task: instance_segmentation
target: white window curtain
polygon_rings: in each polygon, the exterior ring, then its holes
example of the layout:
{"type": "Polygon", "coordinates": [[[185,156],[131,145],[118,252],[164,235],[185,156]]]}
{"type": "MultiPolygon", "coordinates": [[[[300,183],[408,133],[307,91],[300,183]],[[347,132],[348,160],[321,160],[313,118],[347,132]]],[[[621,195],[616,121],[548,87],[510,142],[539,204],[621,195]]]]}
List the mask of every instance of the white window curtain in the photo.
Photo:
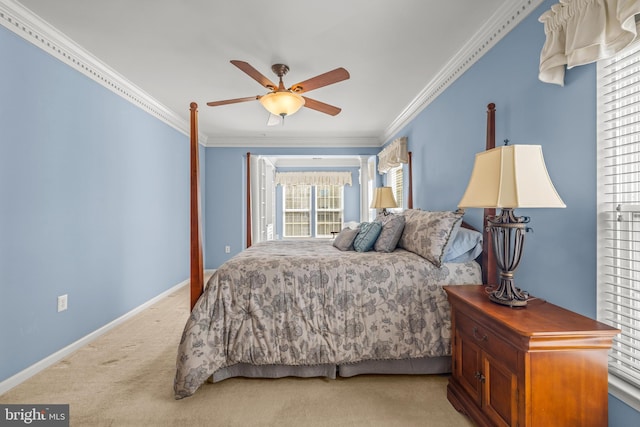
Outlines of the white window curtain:
{"type": "Polygon", "coordinates": [[[562,0],[540,16],[539,21],[543,23],[546,39],[540,57],[539,80],[564,86],[565,65],[567,69],[611,57],[623,49],[637,38],[636,16],[640,14],[640,2],[636,0],[562,0]]]}
{"type": "Polygon", "coordinates": [[[378,154],[378,170],[379,174],[385,174],[392,168],[399,166],[403,163],[408,163],[409,159],[407,148],[407,137],[402,137],[393,141],[378,154]]]}
{"type": "Polygon", "coordinates": [[[276,172],[275,177],[275,181],[276,185],[310,185],[314,186],[319,185],[352,185],[352,176],[351,172],[329,172],[317,172],[276,172]]]}

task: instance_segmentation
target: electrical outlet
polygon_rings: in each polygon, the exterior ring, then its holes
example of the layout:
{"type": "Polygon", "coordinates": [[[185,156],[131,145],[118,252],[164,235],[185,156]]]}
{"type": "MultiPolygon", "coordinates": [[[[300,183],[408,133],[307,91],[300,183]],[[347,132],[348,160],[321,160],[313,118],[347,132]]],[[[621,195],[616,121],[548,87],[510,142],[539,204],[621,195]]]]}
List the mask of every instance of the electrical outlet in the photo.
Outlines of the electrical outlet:
{"type": "Polygon", "coordinates": [[[65,294],[57,297],[57,311],[60,312],[67,310],[68,296],[69,295],[65,294]]]}
{"type": "Polygon", "coordinates": [[[226,246],[225,247],[225,253],[230,253],[230,246],[228,245],[226,246]]]}

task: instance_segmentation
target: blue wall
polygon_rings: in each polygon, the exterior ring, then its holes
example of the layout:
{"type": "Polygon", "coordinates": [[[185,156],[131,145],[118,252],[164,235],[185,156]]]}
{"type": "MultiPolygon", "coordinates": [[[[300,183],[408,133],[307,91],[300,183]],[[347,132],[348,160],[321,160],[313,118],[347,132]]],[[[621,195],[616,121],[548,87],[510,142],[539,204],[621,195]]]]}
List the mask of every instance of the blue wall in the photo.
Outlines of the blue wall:
{"type": "MultiPolygon", "coordinates": [[[[0,26],[0,88],[0,320],[0,382],[93,331],[188,277],[188,138],[0,26]],[[69,310],[56,314],[56,296],[69,294],[69,310]]],[[[520,215],[531,215],[534,231],[527,236],[524,258],[516,277],[519,286],[542,298],[594,318],[596,303],[596,123],[595,64],[569,70],[564,88],[537,81],[538,57],[545,38],[538,16],[556,1],[548,0],[522,22],[396,136],[407,136],[413,157],[415,207],[427,209],[454,209],[465,189],[473,163],[473,153],[484,150],[487,103],[497,104],[497,141],[542,145],[549,173],[567,209],[519,210],[520,215]]],[[[244,247],[244,222],[245,152],[259,154],[377,154],[378,149],[209,148],[201,149],[206,268],[215,268],[244,247]],[[224,254],[224,245],[231,245],[232,254],[224,254]]],[[[611,426],[640,425],[640,414],[612,396],[609,409],[611,426]]],[[[465,219],[479,227],[482,212],[469,209],[465,219]]]]}
{"type": "MultiPolygon", "coordinates": [[[[485,149],[486,107],[491,102],[496,104],[496,144],[508,139],[512,144],[538,144],[542,146],[550,176],[568,208],[562,209],[520,209],[517,214],[531,216],[533,232],[527,235],[524,258],[516,274],[517,285],[541,298],[591,317],[596,317],[596,64],[568,70],[564,88],[542,83],[537,79],[540,51],[544,43],[543,26],[536,19],[556,1],[546,1],[503,39],[404,128],[390,139],[407,135],[413,162],[414,207],[434,210],[455,209],[465,189],[472,169],[475,153],[485,149]]],[[[610,397],[610,426],[640,425],[640,414],[614,397],[610,397]]],[[[207,149],[207,181],[212,184],[211,170],[232,158],[239,164],[243,150],[217,150],[207,149]]],[[[211,226],[207,220],[207,248],[221,252],[222,242],[213,242],[225,231],[218,225],[211,226]]],[[[469,209],[464,218],[477,227],[481,227],[482,213],[480,209],[469,209]]],[[[207,266],[211,269],[226,258],[217,255],[207,257],[207,266]]],[[[232,229],[236,233],[243,227],[239,224],[232,229]]],[[[279,154],[291,154],[286,149],[279,154]]]]}
{"type": "Polygon", "coordinates": [[[189,160],[188,137],[165,124],[4,28],[0,28],[0,126],[0,381],[4,380],[101,327],[188,278],[189,258],[189,160]],[[68,310],[57,314],[57,296],[68,293],[68,310]]]}
{"type": "MultiPolygon", "coordinates": [[[[245,148],[208,147],[205,154],[204,163],[206,171],[206,191],[204,207],[205,238],[206,246],[205,265],[208,270],[216,268],[225,261],[245,248],[246,236],[245,232],[246,210],[245,194],[246,182],[246,153],[249,152],[253,155],[298,155],[302,156],[317,155],[357,155],[368,156],[379,153],[379,148],[271,148],[255,147],[245,148]],[[231,246],[231,251],[228,255],[223,250],[226,245],[231,246]]],[[[346,186],[345,195],[350,194],[349,199],[353,200],[353,189],[346,186]]],[[[358,176],[355,172],[352,177],[355,186],[358,181],[358,176]]],[[[349,217],[345,220],[350,220],[352,207],[349,207],[349,217]]]]}
{"type": "MultiPolygon", "coordinates": [[[[542,146],[548,171],[561,197],[567,205],[567,209],[522,209],[515,212],[520,215],[530,216],[533,232],[527,235],[522,262],[516,274],[516,284],[534,295],[592,318],[596,318],[596,65],[592,64],[568,70],[564,87],[542,83],[537,78],[540,52],[544,42],[543,26],[536,19],[556,1],[547,1],[531,14],[394,137],[407,135],[409,148],[413,153],[414,187],[414,206],[425,209],[455,209],[467,185],[476,152],[485,150],[486,107],[489,102],[496,103],[496,145],[508,138],[511,144],[538,144],[542,146]]],[[[610,426],[640,425],[640,414],[615,398],[610,396],[610,426]]],[[[469,209],[464,218],[477,227],[481,225],[482,213],[480,209],[469,209]]]]}
{"type": "MultiPolygon", "coordinates": [[[[536,18],[554,2],[545,2],[539,9],[533,12],[421,113],[415,120],[399,132],[397,136],[407,136],[409,148],[413,153],[414,187],[414,206],[426,209],[455,209],[468,183],[476,152],[484,150],[486,129],[486,105],[493,101],[496,105],[496,145],[508,138],[511,144],[538,144],[542,146],[549,174],[567,209],[520,209],[516,214],[531,216],[532,233],[528,233],[522,262],[516,276],[519,286],[540,297],[591,317],[596,315],[595,270],[596,248],[596,89],[595,63],[568,71],[565,87],[541,83],[537,77],[540,50],[544,42],[543,26],[536,18]]],[[[466,219],[477,226],[481,225],[482,210],[469,208],[466,219]]]]}

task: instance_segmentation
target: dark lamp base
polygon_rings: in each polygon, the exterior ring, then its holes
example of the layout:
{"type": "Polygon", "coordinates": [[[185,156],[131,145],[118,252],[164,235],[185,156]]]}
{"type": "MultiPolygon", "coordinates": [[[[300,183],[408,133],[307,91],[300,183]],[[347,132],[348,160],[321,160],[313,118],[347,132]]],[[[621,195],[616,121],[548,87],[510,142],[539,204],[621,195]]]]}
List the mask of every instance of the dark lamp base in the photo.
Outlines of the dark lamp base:
{"type": "Polygon", "coordinates": [[[487,218],[488,226],[492,239],[492,246],[496,257],[496,261],[499,271],[498,286],[489,292],[489,300],[495,303],[512,307],[526,307],[529,296],[527,292],[523,292],[514,285],[514,273],[522,257],[523,246],[525,233],[531,229],[527,226],[530,217],[516,217],[511,208],[503,208],[500,214],[493,217],[487,218]]]}
{"type": "Polygon", "coordinates": [[[495,303],[507,306],[514,307],[524,307],[528,304],[526,299],[522,300],[518,299],[511,299],[499,296],[494,290],[493,292],[489,293],[489,300],[495,303]]]}

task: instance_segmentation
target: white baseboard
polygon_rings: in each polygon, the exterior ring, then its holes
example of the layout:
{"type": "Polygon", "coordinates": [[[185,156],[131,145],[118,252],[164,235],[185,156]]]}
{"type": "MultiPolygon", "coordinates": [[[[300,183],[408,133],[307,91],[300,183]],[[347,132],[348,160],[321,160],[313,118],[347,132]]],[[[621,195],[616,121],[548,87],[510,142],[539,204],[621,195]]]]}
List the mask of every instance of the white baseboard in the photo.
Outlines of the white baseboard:
{"type": "Polygon", "coordinates": [[[187,279],[118,318],[60,350],[39,361],[27,368],[0,383],[0,395],[6,392],[25,381],[31,377],[61,360],[68,355],[91,342],[105,333],[131,318],[140,312],[176,291],[182,287],[188,285],[191,280],[187,279]]]}

